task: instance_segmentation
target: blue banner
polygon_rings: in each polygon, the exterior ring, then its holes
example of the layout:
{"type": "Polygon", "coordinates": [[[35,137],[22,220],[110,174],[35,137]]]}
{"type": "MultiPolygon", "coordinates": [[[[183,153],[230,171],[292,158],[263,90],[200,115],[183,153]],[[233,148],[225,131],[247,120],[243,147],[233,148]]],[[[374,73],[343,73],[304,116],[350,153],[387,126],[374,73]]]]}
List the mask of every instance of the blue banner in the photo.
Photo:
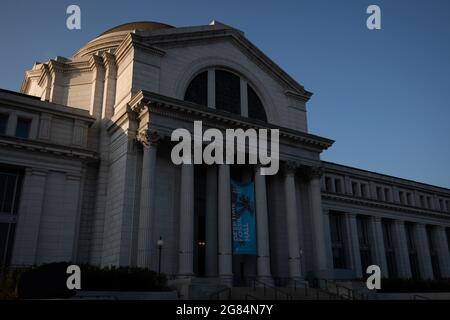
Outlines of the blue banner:
{"type": "Polygon", "coordinates": [[[253,182],[243,184],[232,180],[231,185],[232,229],[233,233],[233,255],[256,255],[256,230],[255,207],[254,184],[253,182]]]}

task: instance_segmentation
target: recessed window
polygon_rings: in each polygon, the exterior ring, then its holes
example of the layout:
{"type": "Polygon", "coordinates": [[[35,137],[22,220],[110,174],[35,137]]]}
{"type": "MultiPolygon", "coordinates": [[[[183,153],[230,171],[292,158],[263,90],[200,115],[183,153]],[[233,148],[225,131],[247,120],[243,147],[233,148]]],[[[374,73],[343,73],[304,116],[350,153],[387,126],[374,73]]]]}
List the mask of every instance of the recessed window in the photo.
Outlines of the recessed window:
{"type": "Polygon", "coordinates": [[[366,184],[361,184],[361,193],[363,198],[368,198],[368,189],[366,184]]]}
{"type": "Polygon", "coordinates": [[[380,187],[376,187],[377,197],[378,200],[381,201],[383,200],[382,188],[380,187]]]}
{"type": "Polygon", "coordinates": [[[407,195],[407,203],[408,205],[412,205],[412,197],[411,193],[408,192],[407,195]]]}
{"type": "Polygon", "coordinates": [[[342,184],[341,179],[334,179],[335,187],[335,192],[340,193],[342,193],[342,184]]]}
{"type": "Polygon", "coordinates": [[[390,194],[390,190],[387,188],[385,188],[384,191],[385,201],[390,202],[391,200],[390,194]]]}
{"type": "Polygon", "coordinates": [[[246,104],[247,108],[247,117],[267,122],[267,116],[262,101],[256,92],[249,83],[242,89],[247,91],[246,100],[241,91],[241,77],[234,73],[220,69],[212,69],[215,80],[214,88],[208,88],[208,81],[209,71],[204,71],[195,76],[188,86],[185,92],[184,100],[195,103],[199,105],[206,106],[211,103],[209,95],[213,95],[215,99],[213,102],[216,109],[225,111],[236,114],[241,115],[243,106],[240,104],[246,104]]]}
{"type": "Polygon", "coordinates": [[[325,180],[325,190],[329,192],[333,191],[332,190],[332,179],[330,177],[326,177],[325,180]]]}
{"type": "Polygon", "coordinates": [[[29,138],[30,129],[31,125],[31,120],[26,118],[21,118],[20,116],[17,120],[17,124],[16,129],[15,136],[19,138],[25,138],[23,139],[29,138]]]}
{"type": "Polygon", "coordinates": [[[215,87],[216,109],[222,110],[237,114],[241,114],[240,101],[241,103],[240,81],[240,77],[232,73],[222,70],[215,70],[215,87]]]}
{"type": "Polygon", "coordinates": [[[6,134],[7,125],[9,116],[6,114],[0,114],[0,133],[1,135],[6,134]]]}
{"type": "Polygon", "coordinates": [[[354,196],[358,196],[358,190],[357,192],[358,187],[358,183],[356,182],[352,182],[352,193],[354,196]]]}
{"type": "Polygon", "coordinates": [[[207,70],[197,75],[190,83],[186,90],[184,100],[198,104],[198,105],[207,106],[207,98],[208,92],[207,88],[208,76],[207,70]]]}
{"type": "Polygon", "coordinates": [[[432,209],[432,204],[431,199],[428,195],[427,198],[427,207],[430,209],[432,209]]]}
{"type": "Polygon", "coordinates": [[[247,85],[248,105],[248,117],[251,118],[257,119],[262,121],[267,122],[267,117],[262,103],[260,99],[256,93],[251,87],[252,86],[247,85]]]}

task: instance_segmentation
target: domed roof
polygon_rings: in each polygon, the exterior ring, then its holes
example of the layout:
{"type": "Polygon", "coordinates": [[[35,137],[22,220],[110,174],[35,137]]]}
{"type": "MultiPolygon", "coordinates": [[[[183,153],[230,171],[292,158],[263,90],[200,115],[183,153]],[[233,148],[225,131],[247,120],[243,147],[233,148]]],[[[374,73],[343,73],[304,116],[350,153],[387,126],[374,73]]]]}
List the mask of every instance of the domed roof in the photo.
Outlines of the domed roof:
{"type": "Polygon", "coordinates": [[[166,24],[157,22],[149,21],[141,21],[137,22],[134,22],[122,24],[118,26],[109,29],[101,34],[100,36],[111,33],[116,32],[122,31],[141,30],[157,30],[161,29],[174,28],[173,26],[166,24]]]}
{"type": "Polygon", "coordinates": [[[94,39],[89,42],[75,53],[73,57],[76,58],[87,56],[103,51],[116,49],[125,38],[128,34],[133,32],[136,30],[142,31],[146,31],[166,29],[171,29],[176,27],[166,24],[157,22],[147,21],[136,22],[126,23],[109,29],[98,36],[94,39]]]}

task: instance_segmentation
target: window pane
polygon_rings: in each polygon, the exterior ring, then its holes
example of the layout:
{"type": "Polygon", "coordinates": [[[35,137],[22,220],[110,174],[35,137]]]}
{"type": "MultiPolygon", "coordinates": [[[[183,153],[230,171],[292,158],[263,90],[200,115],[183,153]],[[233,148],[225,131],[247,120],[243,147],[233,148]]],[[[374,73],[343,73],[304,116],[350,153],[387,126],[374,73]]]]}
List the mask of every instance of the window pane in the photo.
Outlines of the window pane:
{"type": "Polygon", "coordinates": [[[237,114],[241,114],[240,107],[240,78],[236,75],[226,71],[222,70],[215,70],[215,87],[216,105],[216,109],[222,110],[237,114]]]}
{"type": "Polygon", "coordinates": [[[261,101],[254,90],[248,85],[247,84],[248,106],[248,117],[251,118],[257,119],[262,121],[267,122],[267,118],[263,105],[261,101]]]}
{"type": "Polygon", "coordinates": [[[29,136],[30,127],[31,123],[31,120],[23,118],[18,118],[17,123],[15,136],[19,138],[28,138],[29,136]]]}
{"type": "Polygon", "coordinates": [[[7,125],[8,119],[8,115],[2,114],[0,114],[0,134],[5,134],[6,132],[7,125]]]}
{"type": "Polygon", "coordinates": [[[206,71],[199,74],[192,80],[187,89],[185,95],[184,100],[195,103],[200,105],[207,106],[207,96],[208,92],[207,83],[208,80],[207,71],[206,71]]]}

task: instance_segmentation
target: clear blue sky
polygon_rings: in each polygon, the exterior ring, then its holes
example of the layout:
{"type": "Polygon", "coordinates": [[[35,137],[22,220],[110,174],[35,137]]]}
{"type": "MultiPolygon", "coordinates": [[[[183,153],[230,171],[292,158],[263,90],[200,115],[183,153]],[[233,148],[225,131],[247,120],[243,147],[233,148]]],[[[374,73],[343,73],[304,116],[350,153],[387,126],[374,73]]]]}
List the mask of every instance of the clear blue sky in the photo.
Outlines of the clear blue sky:
{"type": "Polygon", "coordinates": [[[314,94],[308,105],[309,132],[337,140],[334,146],[322,155],[325,160],[450,188],[450,0],[387,1],[344,0],[264,1],[213,1],[170,1],[166,0],[152,1],[27,1],[15,0],[0,3],[0,38],[2,42],[0,65],[0,87],[18,91],[25,71],[36,61],[45,61],[58,55],[69,57],[81,46],[110,27],[130,21],[151,20],[179,26],[203,25],[214,19],[243,30],[248,38],[292,76],[314,94]],[[82,12],[82,30],[70,31],[65,28],[66,8],[69,4],[79,4],[82,12]],[[366,27],[366,7],[371,4],[380,5],[382,12],[382,31],[369,31],[366,27]]]}

